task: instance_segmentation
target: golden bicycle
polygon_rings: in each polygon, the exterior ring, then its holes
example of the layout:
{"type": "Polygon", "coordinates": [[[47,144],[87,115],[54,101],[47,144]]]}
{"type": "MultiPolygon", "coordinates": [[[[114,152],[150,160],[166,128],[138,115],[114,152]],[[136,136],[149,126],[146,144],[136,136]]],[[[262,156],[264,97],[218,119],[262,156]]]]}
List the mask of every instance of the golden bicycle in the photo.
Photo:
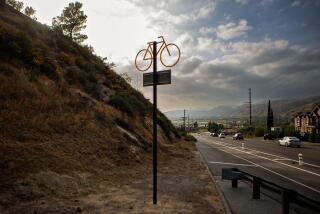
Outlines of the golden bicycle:
{"type": "MultiPolygon", "coordinates": [[[[163,66],[167,67],[171,67],[175,66],[178,62],[180,58],[180,50],[178,46],[172,43],[167,44],[163,36],[160,36],[159,39],[163,40],[157,43],[162,45],[160,47],[157,51],[157,56],[159,52],[160,54],[160,60],[163,66]]],[[[149,42],[147,48],[145,49],[140,50],[137,54],[135,60],[135,65],[137,69],[141,71],[145,71],[149,69],[151,66],[153,62],[153,52],[152,43],[154,42],[149,42]]]]}

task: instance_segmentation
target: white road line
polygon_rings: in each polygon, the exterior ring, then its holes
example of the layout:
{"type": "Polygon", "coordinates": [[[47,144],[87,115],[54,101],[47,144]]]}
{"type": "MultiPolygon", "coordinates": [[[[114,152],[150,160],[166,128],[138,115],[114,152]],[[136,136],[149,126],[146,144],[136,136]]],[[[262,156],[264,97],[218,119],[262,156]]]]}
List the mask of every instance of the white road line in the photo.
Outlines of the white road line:
{"type": "MultiPolygon", "coordinates": [[[[248,150],[259,152],[259,153],[264,154],[271,156],[278,157],[280,159],[284,159],[296,162],[298,162],[298,161],[293,159],[287,158],[280,156],[264,152],[261,151],[248,148],[248,150]]],[[[312,166],[318,168],[320,168],[320,166],[318,165],[316,165],[308,163],[303,163],[306,165],[312,166]]]]}
{"type": "Polygon", "coordinates": [[[216,164],[231,165],[245,166],[249,166],[256,167],[256,165],[250,164],[245,164],[233,163],[219,162],[207,162],[211,164],[216,164]]]}
{"type": "Polygon", "coordinates": [[[231,153],[224,150],[220,148],[215,148],[218,149],[226,153],[231,155],[248,162],[254,165],[256,165],[256,166],[266,170],[279,176],[286,179],[291,181],[302,186],[311,190],[315,192],[320,193],[320,190],[318,190],[312,187],[306,185],[302,183],[292,179],[288,177],[274,171],[263,166],[246,159],[237,155],[231,153]]]}
{"type": "Polygon", "coordinates": [[[276,159],[271,159],[274,161],[291,161],[291,159],[283,158],[280,158],[276,159]]]}
{"type": "MultiPolygon", "coordinates": [[[[237,149],[232,147],[226,146],[224,146],[224,147],[239,151],[240,152],[241,152],[252,155],[253,156],[255,156],[259,158],[268,160],[273,162],[278,163],[282,165],[284,165],[298,170],[312,174],[316,176],[320,177],[320,174],[307,170],[297,167],[281,162],[277,161],[275,161],[271,159],[261,156],[260,156],[256,154],[244,151],[241,149],[237,149]]],[[[218,143],[214,143],[212,144],[216,144],[218,143]]]]}
{"type": "MultiPolygon", "coordinates": [[[[285,159],[291,161],[298,162],[298,161],[293,159],[287,158],[280,156],[268,153],[253,149],[249,148],[245,148],[245,150],[247,150],[254,151],[259,153],[264,154],[275,157],[279,159],[285,159]]],[[[304,162],[304,165],[308,165],[316,168],[320,168],[320,166],[318,165],[311,164],[306,162],[304,162]]],[[[218,142],[220,143],[215,143],[218,144],[222,144],[220,145],[226,146],[226,144],[231,146],[229,147],[237,147],[232,144],[228,143],[223,142],[225,143],[218,142]]],[[[252,154],[251,152],[250,154],[252,154]]]]}

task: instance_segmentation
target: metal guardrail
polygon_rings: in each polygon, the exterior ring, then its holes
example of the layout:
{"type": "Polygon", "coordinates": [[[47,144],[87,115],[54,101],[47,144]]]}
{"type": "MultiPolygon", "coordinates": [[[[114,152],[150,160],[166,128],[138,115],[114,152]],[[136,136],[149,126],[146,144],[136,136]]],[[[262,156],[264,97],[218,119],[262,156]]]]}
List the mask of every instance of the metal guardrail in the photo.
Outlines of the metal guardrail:
{"type": "Polygon", "coordinates": [[[232,187],[237,189],[238,184],[238,180],[245,180],[251,182],[253,187],[252,198],[255,199],[260,199],[260,189],[263,188],[272,192],[279,194],[281,197],[282,210],[282,214],[289,214],[290,208],[290,204],[295,204],[304,208],[307,208],[320,214],[320,202],[307,197],[293,190],[285,188],[272,182],[268,181],[256,176],[238,169],[239,168],[222,168],[222,179],[228,180],[232,180],[232,187]]]}

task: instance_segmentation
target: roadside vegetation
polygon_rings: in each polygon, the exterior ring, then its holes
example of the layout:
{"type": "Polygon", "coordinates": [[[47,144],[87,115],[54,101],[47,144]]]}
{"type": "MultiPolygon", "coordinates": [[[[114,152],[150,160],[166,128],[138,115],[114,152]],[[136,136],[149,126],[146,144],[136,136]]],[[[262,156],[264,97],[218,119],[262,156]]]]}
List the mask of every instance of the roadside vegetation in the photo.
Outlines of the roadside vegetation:
{"type": "Polygon", "coordinates": [[[197,142],[197,139],[195,137],[188,133],[184,132],[183,131],[182,136],[185,141],[192,142],[197,142]]]}

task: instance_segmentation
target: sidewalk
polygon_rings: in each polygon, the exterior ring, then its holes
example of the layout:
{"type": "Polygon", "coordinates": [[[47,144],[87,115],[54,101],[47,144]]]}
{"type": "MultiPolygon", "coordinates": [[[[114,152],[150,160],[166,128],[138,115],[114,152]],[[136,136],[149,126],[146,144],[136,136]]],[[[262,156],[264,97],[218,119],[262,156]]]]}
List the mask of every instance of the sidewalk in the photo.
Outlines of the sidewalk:
{"type": "MultiPolygon", "coordinates": [[[[261,193],[261,199],[252,199],[252,188],[246,183],[240,181],[238,184],[238,188],[231,188],[231,181],[225,180],[221,180],[221,176],[215,176],[214,179],[217,185],[224,197],[226,202],[230,209],[232,213],[237,214],[271,214],[269,213],[277,214],[281,214],[281,205],[279,202],[272,199],[268,197],[261,193]]],[[[296,214],[296,212],[290,210],[290,214],[296,214]]]]}

